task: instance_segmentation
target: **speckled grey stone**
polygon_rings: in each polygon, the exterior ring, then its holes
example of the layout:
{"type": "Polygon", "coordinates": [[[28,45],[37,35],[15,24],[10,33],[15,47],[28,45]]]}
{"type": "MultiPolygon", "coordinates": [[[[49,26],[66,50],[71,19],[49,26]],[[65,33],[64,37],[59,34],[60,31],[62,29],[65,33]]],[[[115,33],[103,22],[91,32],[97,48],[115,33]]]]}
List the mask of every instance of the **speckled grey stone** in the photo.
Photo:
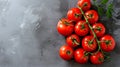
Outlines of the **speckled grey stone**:
{"type": "Polygon", "coordinates": [[[75,6],[77,0],[0,0],[0,67],[120,67],[119,65],[120,61],[120,18],[120,0],[115,0],[113,1],[114,5],[113,19],[109,19],[105,18],[106,17],[101,18],[101,22],[105,25],[107,29],[107,33],[111,34],[115,39],[116,41],[116,45],[115,50],[111,53],[112,61],[110,62],[105,62],[104,64],[100,65],[93,65],[89,63],[84,65],[83,65],[76,63],[73,61],[68,62],[63,60],[59,57],[58,51],[61,45],[65,44],[65,40],[64,37],[59,34],[58,33],[56,30],[56,26],[58,21],[61,17],[65,17],[68,9],[75,6]]]}

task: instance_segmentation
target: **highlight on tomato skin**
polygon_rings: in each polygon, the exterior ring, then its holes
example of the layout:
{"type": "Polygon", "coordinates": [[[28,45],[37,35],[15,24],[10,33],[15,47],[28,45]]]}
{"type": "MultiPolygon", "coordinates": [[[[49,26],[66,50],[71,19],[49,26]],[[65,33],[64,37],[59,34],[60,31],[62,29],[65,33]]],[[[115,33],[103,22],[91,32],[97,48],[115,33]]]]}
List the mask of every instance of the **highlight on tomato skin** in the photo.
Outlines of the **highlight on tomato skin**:
{"type": "Polygon", "coordinates": [[[72,34],[74,31],[74,24],[67,19],[66,18],[62,18],[61,21],[60,19],[57,25],[57,30],[60,34],[64,36],[68,36],[72,34]]]}
{"type": "Polygon", "coordinates": [[[89,35],[87,36],[85,36],[82,40],[82,48],[86,51],[90,52],[94,52],[97,48],[97,43],[94,37],[89,35]]]}
{"type": "Polygon", "coordinates": [[[69,46],[65,44],[66,45],[61,46],[59,50],[59,54],[62,59],[67,60],[71,60],[73,57],[73,49],[69,46]]]}
{"type": "Polygon", "coordinates": [[[100,46],[102,50],[106,52],[110,52],[114,50],[116,43],[115,45],[115,41],[114,38],[110,35],[103,35],[105,36],[101,37],[100,42],[100,46]]]}
{"type": "Polygon", "coordinates": [[[71,35],[66,38],[66,42],[70,47],[74,48],[79,46],[80,44],[80,39],[78,35],[74,34],[71,35]]]}
{"type": "Polygon", "coordinates": [[[82,19],[82,14],[79,8],[73,7],[75,8],[71,8],[67,13],[67,18],[71,21],[75,21],[76,22],[82,19]]]}
{"type": "Polygon", "coordinates": [[[78,6],[82,8],[82,10],[86,12],[87,11],[91,8],[91,4],[90,0],[78,0],[77,5],[78,6]]]}
{"type": "MultiPolygon", "coordinates": [[[[100,37],[104,36],[105,32],[106,32],[106,28],[105,27],[101,22],[98,22],[94,24],[93,23],[92,27],[96,35],[96,36],[100,38],[100,37]]],[[[92,31],[90,31],[90,34],[93,35],[92,31]]]]}
{"type": "Polygon", "coordinates": [[[96,65],[101,64],[104,62],[104,56],[101,52],[97,52],[93,54],[90,56],[90,59],[91,63],[96,65]]]}
{"type": "Polygon", "coordinates": [[[93,24],[97,22],[99,18],[98,12],[95,10],[89,10],[85,12],[85,15],[88,20],[90,24],[93,24]]]}
{"type": "Polygon", "coordinates": [[[84,64],[88,62],[89,56],[90,55],[87,55],[85,50],[83,48],[79,48],[75,50],[74,54],[74,58],[76,62],[80,64],[84,64]]]}
{"type": "Polygon", "coordinates": [[[77,35],[82,36],[86,36],[89,32],[90,31],[88,25],[87,25],[85,20],[82,20],[78,21],[75,25],[75,29],[74,30],[77,35]]]}

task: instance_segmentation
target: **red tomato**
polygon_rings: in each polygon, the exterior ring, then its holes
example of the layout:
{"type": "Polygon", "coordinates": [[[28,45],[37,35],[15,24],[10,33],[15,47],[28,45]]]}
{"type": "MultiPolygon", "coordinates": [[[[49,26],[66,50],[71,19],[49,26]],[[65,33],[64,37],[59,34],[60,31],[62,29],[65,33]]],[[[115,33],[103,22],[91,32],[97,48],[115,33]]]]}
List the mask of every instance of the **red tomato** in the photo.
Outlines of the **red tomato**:
{"type": "Polygon", "coordinates": [[[71,60],[73,56],[73,50],[70,46],[66,45],[64,45],[60,48],[59,53],[60,57],[65,60],[71,60]]]}
{"type": "Polygon", "coordinates": [[[68,36],[72,34],[74,30],[74,24],[72,23],[67,19],[64,18],[60,20],[57,25],[57,29],[60,34],[64,36],[68,36]]]}
{"type": "Polygon", "coordinates": [[[66,38],[66,42],[69,46],[75,48],[73,47],[78,47],[76,46],[80,45],[80,40],[79,36],[75,35],[77,34],[73,34],[71,35],[66,38]]]}
{"type": "Polygon", "coordinates": [[[94,10],[90,10],[86,12],[85,13],[86,18],[88,18],[88,21],[91,23],[89,24],[93,24],[97,22],[99,17],[97,12],[94,10]]]}
{"type": "Polygon", "coordinates": [[[112,51],[115,47],[115,41],[113,37],[109,35],[104,35],[100,40],[101,43],[100,44],[102,50],[108,52],[112,51]]]}
{"type": "Polygon", "coordinates": [[[90,59],[91,63],[96,64],[102,64],[104,61],[104,55],[100,52],[99,52],[92,54],[90,57],[90,59]]]}
{"type": "Polygon", "coordinates": [[[85,51],[87,51],[92,52],[96,50],[97,46],[97,44],[95,38],[92,36],[85,36],[82,41],[82,46],[85,51]]]}
{"type": "MultiPolygon", "coordinates": [[[[103,24],[101,23],[95,23],[92,27],[97,36],[97,37],[101,37],[105,34],[105,30],[106,30],[103,24]]],[[[92,30],[90,33],[93,35],[92,30]]]]}
{"type": "Polygon", "coordinates": [[[67,16],[67,18],[70,20],[74,21],[78,21],[81,20],[82,15],[80,9],[78,8],[72,8],[68,11],[67,16]]]}
{"type": "Polygon", "coordinates": [[[75,49],[74,55],[75,61],[81,64],[84,64],[88,62],[88,57],[90,56],[86,55],[85,56],[86,51],[84,49],[80,48],[76,50],[75,49]]]}
{"type": "Polygon", "coordinates": [[[80,36],[84,36],[88,34],[89,32],[89,28],[87,24],[86,25],[86,21],[82,20],[78,22],[77,23],[75,26],[75,33],[80,36]]]}
{"type": "Polygon", "coordinates": [[[79,0],[77,4],[78,6],[82,8],[83,11],[86,11],[90,9],[91,8],[91,4],[90,0],[79,0]]]}

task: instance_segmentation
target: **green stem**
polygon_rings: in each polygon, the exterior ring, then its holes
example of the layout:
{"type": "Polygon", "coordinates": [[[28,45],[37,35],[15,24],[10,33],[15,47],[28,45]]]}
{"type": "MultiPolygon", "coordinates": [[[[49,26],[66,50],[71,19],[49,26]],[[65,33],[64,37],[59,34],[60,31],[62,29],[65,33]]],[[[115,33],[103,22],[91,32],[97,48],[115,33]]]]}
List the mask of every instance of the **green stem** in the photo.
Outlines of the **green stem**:
{"type": "Polygon", "coordinates": [[[102,53],[102,51],[100,46],[100,42],[97,37],[93,29],[85,15],[81,7],[78,6],[78,7],[80,10],[85,19],[85,20],[93,34],[93,35],[97,42],[98,46],[98,51],[97,52],[101,50],[102,53]]]}

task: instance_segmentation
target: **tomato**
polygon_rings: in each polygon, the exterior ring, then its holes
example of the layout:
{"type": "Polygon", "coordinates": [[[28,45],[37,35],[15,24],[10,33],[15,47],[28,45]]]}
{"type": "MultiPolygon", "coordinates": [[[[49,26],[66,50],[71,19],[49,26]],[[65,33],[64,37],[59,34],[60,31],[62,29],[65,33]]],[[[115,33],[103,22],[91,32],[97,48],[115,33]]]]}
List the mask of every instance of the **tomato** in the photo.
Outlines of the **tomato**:
{"type": "Polygon", "coordinates": [[[115,42],[114,38],[110,35],[104,35],[100,40],[100,46],[102,50],[108,52],[112,51],[115,47],[115,42]]]}
{"type": "Polygon", "coordinates": [[[96,64],[102,64],[104,61],[104,56],[101,52],[97,52],[93,54],[90,56],[90,59],[91,63],[96,64]]]}
{"type": "Polygon", "coordinates": [[[69,46],[75,48],[73,47],[78,47],[76,46],[80,45],[80,39],[78,35],[74,34],[71,35],[66,38],[66,42],[69,46]]]}
{"type": "Polygon", "coordinates": [[[88,62],[88,57],[90,56],[87,55],[85,50],[81,48],[77,49],[76,49],[74,53],[74,57],[75,61],[81,64],[84,64],[88,62]]]}
{"type": "Polygon", "coordinates": [[[65,60],[71,60],[73,57],[73,50],[70,46],[66,45],[64,45],[60,48],[59,53],[60,57],[65,60]]]}
{"type": "Polygon", "coordinates": [[[87,51],[92,52],[96,50],[97,46],[97,44],[95,38],[92,36],[85,36],[82,41],[82,46],[85,51],[87,51]]]}
{"type": "Polygon", "coordinates": [[[67,16],[67,18],[72,21],[77,21],[81,20],[82,16],[82,14],[79,8],[72,8],[68,11],[67,16]]]}
{"type": "Polygon", "coordinates": [[[90,0],[79,0],[77,4],[78,6],[82,8],[83,11],[86,11],[90,9],[91,8],[91,4],[90,0]]]}
{"type": "Polygon", "coordinates": [[[80,36],[84,36],[88,34],[89,32],[89,28],[87,24],[86,25],[86,21],[82,20],[78,22],[77,23],[75,26],[75,33],[80,36]]]}
{"type": "MultiPolygon", "coordinates": [[[[92,27],[97,36],[97,37],[101,37],[105,34],[105,30],[106,30],[103,24],[101,23],[95,23],[95,25],[94,23],[92,27]]],[[[92,30],[90,33],[93,35],[92,30]]]]}
{"type": "Polygon", "coordinates": [[[57,29],[60,34],[64,36],[68,36],[72,34],[74,30],[74,24],[67,19],[64,18],[60,20],[57,25],[57,29]]]}
{"type": "Polygon", "coordinates": [[[86,12],[85,13],[86,18],[88,18],[89,23],[92,24],[96,23],[97,22],[99,17],[97,12],[94,10],[90,10],[86,12]]]}

